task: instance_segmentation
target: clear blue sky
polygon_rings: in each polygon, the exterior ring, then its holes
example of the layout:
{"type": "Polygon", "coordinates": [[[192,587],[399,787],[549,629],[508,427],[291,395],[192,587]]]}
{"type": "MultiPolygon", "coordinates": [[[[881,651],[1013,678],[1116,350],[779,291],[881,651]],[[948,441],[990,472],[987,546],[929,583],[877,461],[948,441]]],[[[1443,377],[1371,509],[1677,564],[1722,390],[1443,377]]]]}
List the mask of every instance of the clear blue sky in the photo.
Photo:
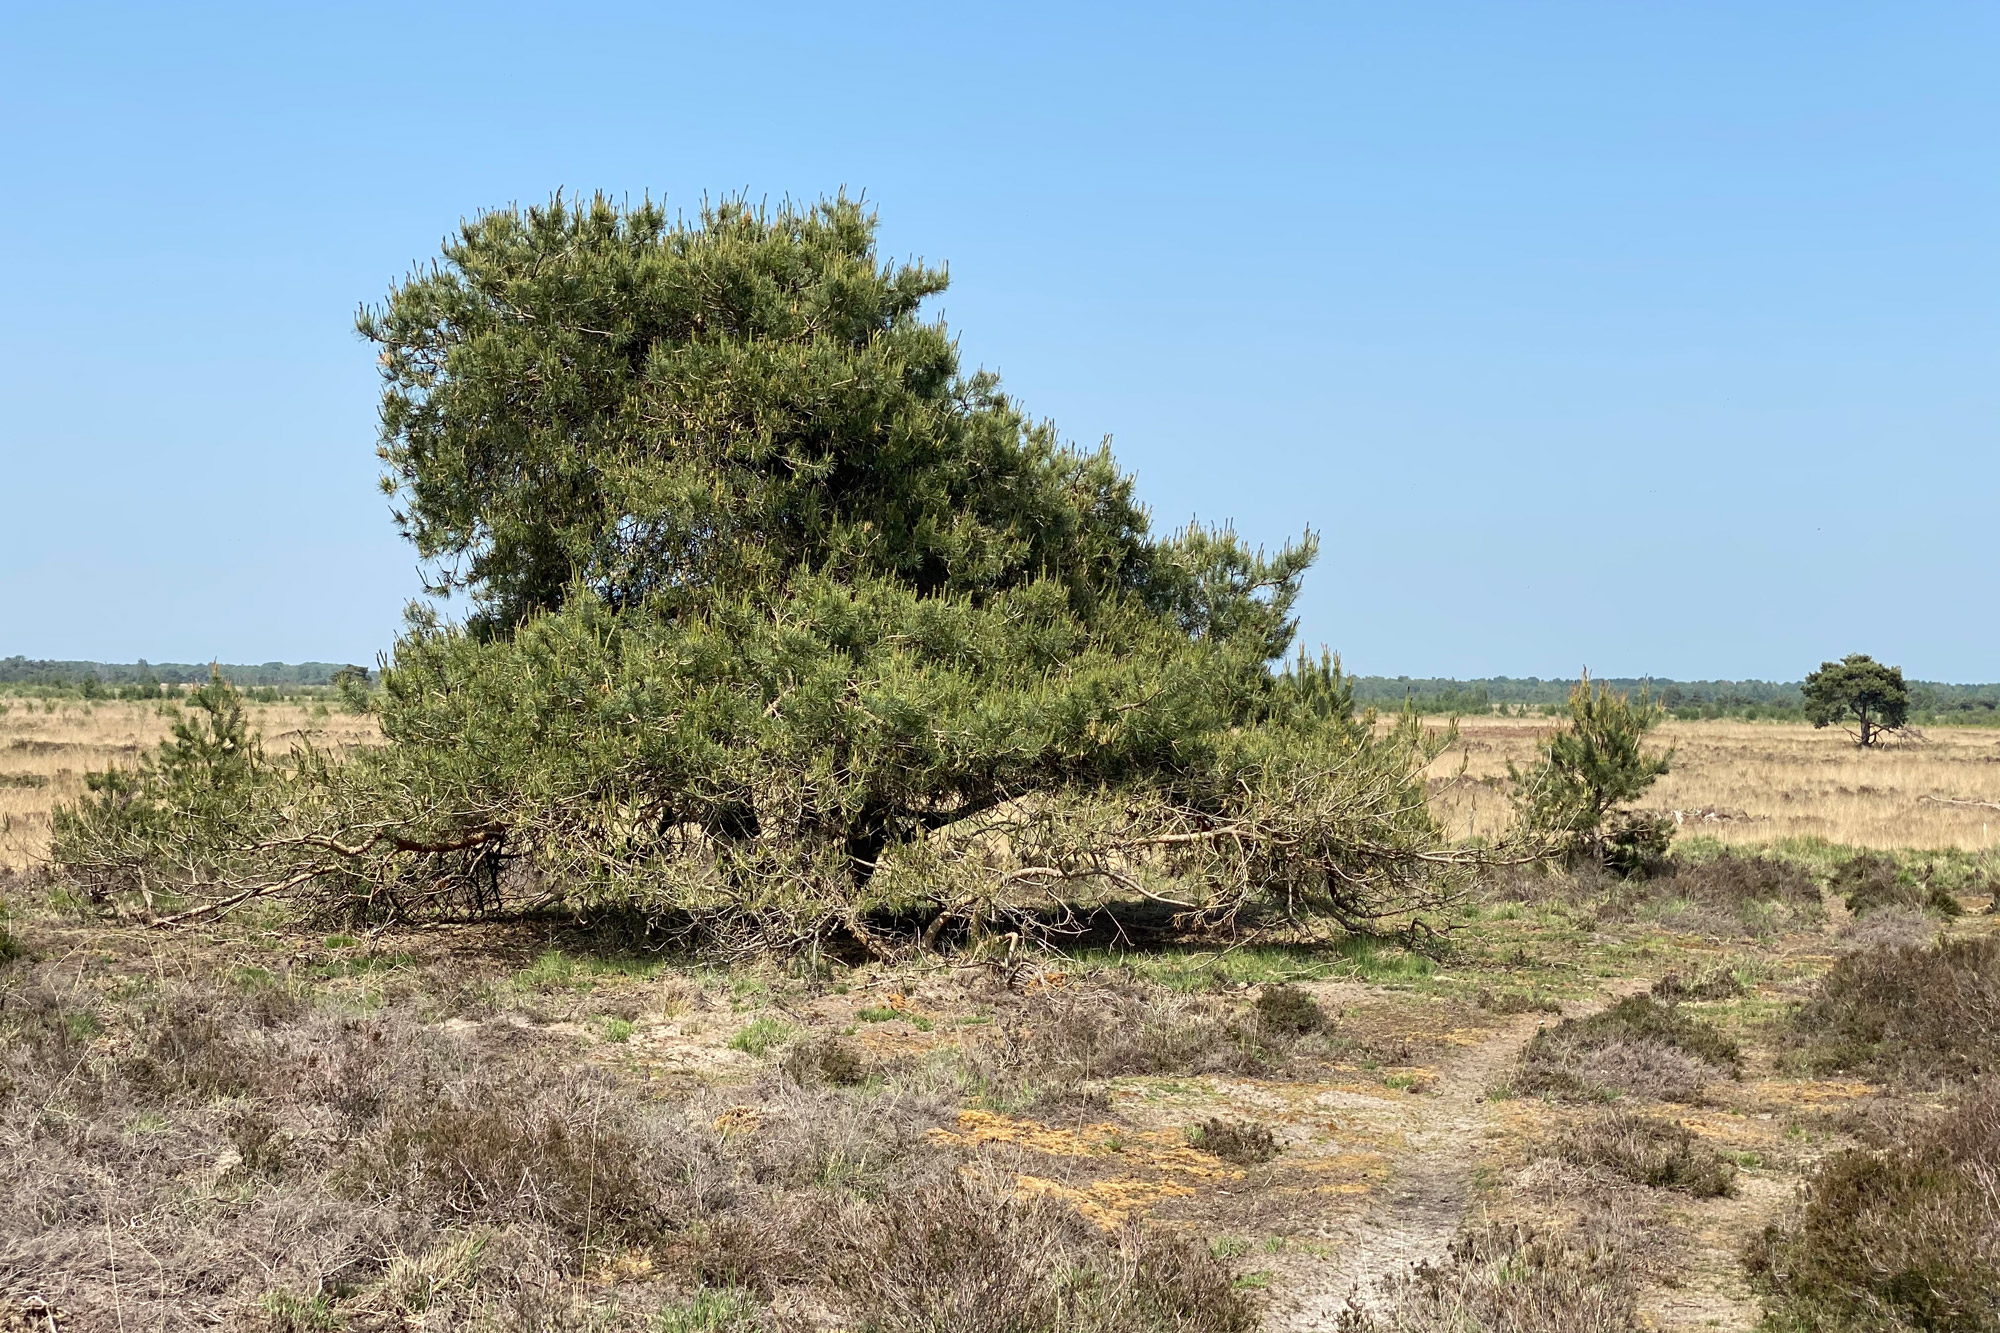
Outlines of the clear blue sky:
{"type": "Polygon", "coordinates": [[[879,204],[887,250],[950,263],[946,313],[965,353],[1081,443],[1109,434],[1162,524],[1200,515],[1273,543],[1312,524],[1326,541],[1305,602],[1303,635],[1369,673],[1796,677],[1829,655],[1868,650],[1928,679],[2000,680],[2000,543],[2000,6],[1968,4],[1714,3],[866,6],[41,6],[14,2],[0,15],[0,244],[0,655],[169,660],[373,659],[418,584],[373,483],[375,371],[350,321],[466,214],[566,187],[697,202],[704,191],[809,198],[845,185],[879,204]]]}

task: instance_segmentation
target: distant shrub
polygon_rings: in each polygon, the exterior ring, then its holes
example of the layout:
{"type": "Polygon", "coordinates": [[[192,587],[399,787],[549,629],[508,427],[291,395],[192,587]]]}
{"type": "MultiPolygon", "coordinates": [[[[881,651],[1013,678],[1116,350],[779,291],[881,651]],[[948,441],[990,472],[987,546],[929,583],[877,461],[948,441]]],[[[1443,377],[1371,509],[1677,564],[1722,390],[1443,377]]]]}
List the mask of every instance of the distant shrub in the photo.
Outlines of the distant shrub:
{"type": "Polygon", "coordinates": [[[1770,1226],[1747,1248],[1746,1265],[1767,1299],[1772,1329],[1853,1333],[1914,1329],[1993,1333],[2000,1328],[2000,1201],[1993,1184],[2000,1176],[2000,1099],[1989,1089],[1969,1097],[1954,1113],[1905,1142],[1838,1153],[1821,1163],[1788,1215],[1770,1226]]]}
{"type": "Polygon", "coordinates": [[[1876,853],[1860,853],[1839,867],[1833,874],[1829,888],[1844,899],[1850,911],[1858,916],[1886,908],[1916,908],[1949,918],[1959,916],[1963,910],[1956,898],[1929,867],[1902,868],[1894,857],[1876,853]]]}
{"type": "Polygon", "coordinates": [[[806,1086],[821,1084],[843,1087],[857,1085],[867,1081],[869,1064],[850,1044],[835,1037],[827,1036],[800,1041],[787,1052],[781,1066],[784,1073],[796,1082],[806,1086]]]}
{"type": "Polygon", "coordinates": [[[1852,1070],[1883,1078],[1933,1085],[1969,1082],[2000,1072],[2000,939],[1983,936],[1945,940],[1922,946],[1885,946],[1851,953],[1834,962],[1794,1021],[1804,1045],[1800,1058],[1807,1067],[1820,1072],[1852,1070]]]}
{"type": "Polygon", "coordinates": [[[1705,1084],[1718,1077],[1735,1077],[1740,1071],[1740,1053],[1736,1043],[1712,1024],[1643,995],[1631,996],[1599,1013],[1538,1032],[1522,1051],[1522,1073],[1515,1085],[1521,1090],[1585,1099],[1607,1099],[1623,1092],[1679,1101],[1697,1101],[1705,1084]]]}
{"type": "Polygon", "coordinates": [[[1744,995],[1744,987],[1734,974],[1726,970],[1718,970],[1703,974],[1698,974],[1685,978],[1677,973],[1669,972],[1653,985],[1650,993],[1657,999],[1671,1003],[1686,1001],[1711,1001],[1731,998],[1744,995]]]}
{"type": "Polygon", "coordinates": [[[1683,1125],[1652,1117],[1615,1112],[1572,1128],[1557,1140],[1556,1149],[1563,1158],[1579,1165],[1603,1167],[1634,1183],[1656,1188],[1680,1190],[1702,1198],[1734,1194],[1736,1169],[1683,1125]]]}
{"type": "Polygon", "coordinates": [[[1651,878],[1630,881],[1612,891],[1603,913],[1609,917],[1644,914],[1702,934],[1760,938],[1794,929],[1820,927],[1825,922],[1825,908],[1818,883],[1805,869],[1776,857],[1743,855],[1727,851],[1706,860],[1669,859],[1651,878]]]}
{"type": "Polygon", "coordinates": [[[1188,1138],[1193,1145],[1222,1159],[1243,1165],[1258,1165],[1272,1160],[1280,1152],[1274,1136],[1268,1126],[1248,1121],[1211,1118],[1190,1128],[1188,1138]]]}
{"type": "Polygon", "coordinates": [[[1677,827],[1670,816],[1656,811],[1620,811],[1607,817],[1604,833],[1603,859],[1606,867],[1622,875],[1635,876],[1655,873],[1664,863],[1677,827]]]}
{"type": "Polygon", "coordinates": [[[977,1061],[998,1059],[996,1075],[1005,1081],[1070,1086],[1079,1082],[1135,1075],[1257,1074],[1269,1072],[1284,1060],[1291,1043],[1215,1000],[1136,991],[1038,998],[1019,1013],[1018,1020],[972,1056],[977,1061]]]}
{"type": "Polygon", "coordinates": [[[1279,983],[1263,987],[1255,1003],[1255,1009],[1260,1027],[1267,1033],[1282,1036],[1302,1036],[1325,1029],[1329,1021],[1323,1009],[1309,993],[1291,984],[1279,983]]]}

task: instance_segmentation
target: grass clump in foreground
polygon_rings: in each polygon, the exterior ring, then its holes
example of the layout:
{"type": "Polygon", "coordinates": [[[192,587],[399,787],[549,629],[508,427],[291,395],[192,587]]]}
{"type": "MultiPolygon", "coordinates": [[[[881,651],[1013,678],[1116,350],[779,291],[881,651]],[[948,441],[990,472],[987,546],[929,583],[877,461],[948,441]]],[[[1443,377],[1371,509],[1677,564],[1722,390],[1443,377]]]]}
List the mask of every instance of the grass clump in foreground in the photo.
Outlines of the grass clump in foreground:
{"type": "Polygon", "coordinates": [[[1967,1099],[1954,1113],[1903,1142],[1875,1150],[1859,1149],[1837,1154],[1819,1166],[1791,1213],[1752,1242],[1745,1257],[1754,1281],[1765,1293],[1773,1333],[1877,1333],[1921,1329],[1989,1333],[2000,1328],[2000,1201],[1993,1184],[2000,1175],[2000,1099],[1990,1089],[1967,1099]]]}
{"type": "Polygon", "coordinates": [[[1460,1234],[1443,1263],[1422,1262],[1388,1288],[1389,1308],[1380,1314],[1353,1308],[1340,1315],[1339,1333],[1619,1333],[1639,1330],[1635,1286],[1628,1270],[1611,1247],[1579,1243],[1517,1227],[1496,1227],[1460,1234]]]}
{"type": "Polygon", "coordinates": [[[1880,1079],[1932,1086],[1969,1082],[2000,1072],[2000,938],[1977,936],[1918,945],[1882,946],[1844,955],[1823,977],[1814,996],[1800,1009],[1794,1024],[1805,1045],[1799,1060],[1813,1072],[1857,1071],[1880,1079]]]}
{"type": "Polygon", "coordinates": [[[1736,1043],[1712,1024],[1645,995],[1631,996],[1599,1013],[1538,1032],[1524,1048],[1516,1090],[1584,1100],[1608,1100],[1624,1093],[1684,1102],[1698,1101],[1707,1082],[1740,1074],[1740,1053],[1736,1043]]]}
{"type": "Polygon", "coordinates": [[[1699,1198],[1734,1195],[1736,1167],[1699,1140],[1686,1126],[1657,1118],[1625,1113],[1613,1113],[1568,1130],[1556,1143],[1557,1154],[1576,1165],[1604,1168],[1630,1182],[1654,1188],[1680,1190],[1699,1198]]]}

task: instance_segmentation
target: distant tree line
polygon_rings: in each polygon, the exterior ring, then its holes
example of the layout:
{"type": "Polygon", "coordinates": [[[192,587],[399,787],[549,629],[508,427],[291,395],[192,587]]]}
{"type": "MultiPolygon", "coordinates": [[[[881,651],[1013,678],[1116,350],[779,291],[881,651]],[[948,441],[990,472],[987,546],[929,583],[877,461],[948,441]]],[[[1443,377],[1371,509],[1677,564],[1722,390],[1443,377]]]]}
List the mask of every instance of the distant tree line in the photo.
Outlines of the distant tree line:
{"type": "MultiPolygon", "coordinates": [[[[35,659],[18,656],[0,658],[0,691],[94,697],[155,698],[164,696],[168,687],[198,686],[210,680],[211,664],[151,663],[143,659],[131,664],[35,659]]],[[[274,692],[271,697],[303,690],[319,690],[337,686],[340,672],[358,672],[372,680],[366,668],[317,661],[299,663],[219,664],[220,674],[258,699],[258,692],[274,692]]]]}
{"type": "MultiPolygon", "coordinates": [[[[1573,681],[1532,677],[1471,679],[1352,676],[1356,704],[1392,709],[1410,705],[1419,713],[1471,715],[1499,712],[1554,716],[1566,710],[1573,681]]],[[[1803,681],[1723,680],[1682,681],[1658,678],[1605,678],[1601,683],[1615,691],[1637,695],[1642,692],[1674,718],[1684,720],[1727,717],[1809,721],[1803,681]]],[[[2000,723],[2000,683],[1972,684],[1908,681],[1910,721],[1954,724],[2000,723]]]]}

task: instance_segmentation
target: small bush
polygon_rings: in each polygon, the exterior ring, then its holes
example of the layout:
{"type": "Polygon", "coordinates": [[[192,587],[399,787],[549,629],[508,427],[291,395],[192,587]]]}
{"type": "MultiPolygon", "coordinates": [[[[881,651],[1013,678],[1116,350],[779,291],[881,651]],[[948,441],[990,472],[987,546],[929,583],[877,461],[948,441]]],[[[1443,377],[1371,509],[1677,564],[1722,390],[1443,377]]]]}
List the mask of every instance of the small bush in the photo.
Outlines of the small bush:
{"type": "Polygon", "coordinates": [[[1629,997],[1599,1013],[1538,1032],[1524,1048],[1518,1090],[1598,1100],[1628,1092],[1680,1101],[1698,1100],[1703,1085],[1717,1077],[1740,1073],[1740,1054],[1736,1043],[1712,1024],[1644,995],[1629,997]]]}
{"type": "Polygon", "coordinates": [[[1883,908],[1853,920],[1843,927],[1838,936],[1841,947],[1852,950],[1902,946],[1921,946],[1935,941],[1939,937],[1940,923],[1935,916],[1914,908],[1883,908]]]}
{"type": "Polygon", "coordinates": [[[832,1283],[859,1326],[884,1333],[1019,1333],[1023,1330],[1060,1329],[1064,1333],[1252,1333],[1258,1316],[1243,1294],[1233,1289],[1229,1271],[1204,1248],[1141,1229],[1107,1234],[1049,1198],[1027,1199],[953,1173],[942,1180],[896,1195],[875,1208],[875,1225],[858,1232],[844,1226],[830,1267],[832,1283]]]}
{"type": "Polygon", "coordinates": [[[1656,1118],[1616,1112],[1573,1128],[1557,1141],[1557,1154],[1578,1165],[1602,1167],[1629,1181],[1654,1188],[1681,1190],[1700,1198],[1734,1194],[1736,1168],[1701,1141],[1685,1126],[1656,1118]]]}
{"type": "Polygon", "coordinates": [[[1805,1044],[1800,1058],[1807,1068],[1820,1072],[1855,1070],[1881,1078],[1933,1085],[1968,1082],[2000,1072],[2000,939],[1981,936],[1939,941],[1931,945],[1879,947],[1850,953],[1837,960],[1795,1018],[1795,1027],[1805,1044]]]}
{"type": "Polygon", "coordinates": [[[1669,972],[1653,985],[1650,992],[1654,998],[1670,1003],[1686,1001],[1711,1001],[1729,999],[1743,995],[1746,991],[1740,980],[1729,970],[1718,970],[1703,974],[1698,974],[1685,978],[1677,973],[1669,972]]]}
{"type": "Polygon", "coordinates": [[[1993,1186],[2000,1174],[2000,1097],[1988,1090],[1968,1098],[1957,1111],[1907,1143],[1842,1152],[1822,1162],[1789,1213],[1750,1244],[1745,1263],[1767,1298],[1773,1328],[1848,1333],[1917,1329],[1992,1333],[2000,1328],[2000,1203],[1993,1186]]]}
{"type": "Polygon", "coordinates": [[[538,1223],[578,1244],[593,1239],[645,1242],[662,1230],[661,1191],[648,1175],[645,1142],[625,1123],[620,1108],[586,1100],[581,1089],[536,1091],[485,1087],[476,1099],[406,1108],[391,1116],[383,1131],[353,1159],[346,1183],[362,1194],[490,1223],[538,1223]]]}
{"type": "Polygon", "coordinates": [[[804,1086],[829,1085],[839,1087],[855,1086],[866,1082],[870,1072],[869,1062],[849,1044],[831,1035],[798,1042],[787,1051],[780,1068],[787,1077],[804,1086]]]}
{"type": "Polygon", "coordinates": [[[1604,915],[1614,917],[1642,914],[1663,919],[1671,925],[1704,934],[1760,938],[1792,929],[1821,927],[1826,913],[1818,882],[1801,867],[1777,858],[1726,853],[1699,862],[1674,858],[1657,876],[1618,887],[1605,905],[1604,915]]]}
{"type": "Polygon", "coordinates": [[[1330,1023],[1321,1005],[1307,992],[1286,982],[1263,986],[1255,1003],[1255,1010],[1260,1028],[1266,1033],[1282,1037],[1298,1037],[1321,1031],[1330,1023]]]}
{"type": "Polygon", "coordinates": [[[1381,1315],[1355,1308],[1341,1315],[1339,1333],[1626,1333],[1639,1330],[1634,1280],[1614,1249],[1605,1246],[1576,1244],[1524,1228],[1498,1227],[1459,1235],[1442,1264],[1424,1262],[1387,1285],[1388,1309],[1381,1315]]]}
{"type": "Polygon", "coordinates": [[[1211,1118],[1189,1129],[1188,1140],[1195,1146],[1222,1159],[1242,1165],[1259,1165],[1274,1159],[1280,1151],[1272,1132],[1267,1126],[1247,1121],[1211,1118]]]}
{"type": "Polygon", "coordinates": [[[1835,870],[1830,882],[1831,891],[1843,897],[1849,910],[1858,916],[1887,908],[1914,908],[1950,918],[1960,915],[1963,909],[1956,898],[1928,867],[1903,869],[1892,856],[1862,852],[1835,870]]]}
{"type": "Polygon", "coordinates": [[[1141,1075],[1255,1074],[1268,1072],[1283,1060],[1291,1042],[1255,1023],[1246,1022],[1220,1001],[1133,990],[1037,997],[1021,1009],[1015,1022],[971,1056],[975,1064],[999,1062],[993,1073],[1004,1080],[1048,1083],[1068,1087],[1082,1081],[1141,1075]]]}

